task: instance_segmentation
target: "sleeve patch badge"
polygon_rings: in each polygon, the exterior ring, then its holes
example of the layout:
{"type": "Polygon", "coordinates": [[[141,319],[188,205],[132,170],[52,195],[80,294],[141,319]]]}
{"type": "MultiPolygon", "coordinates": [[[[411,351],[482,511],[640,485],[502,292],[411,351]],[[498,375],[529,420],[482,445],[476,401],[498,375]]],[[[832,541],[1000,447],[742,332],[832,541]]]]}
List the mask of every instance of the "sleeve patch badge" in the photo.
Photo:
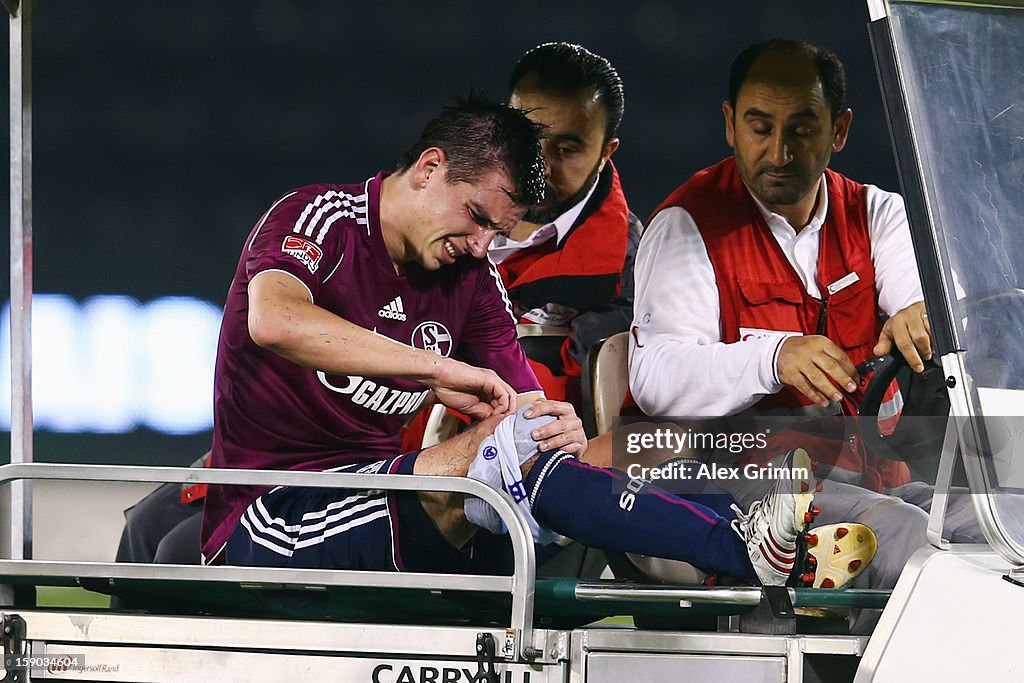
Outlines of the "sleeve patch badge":
{"type": "Polygon", "coordinates": [[[282,246],[282,252],[292,256],[305,265],[311,273],[315,273],[318,268],[323,252],[316,244],[300,237],[294,236],[285,236],[282,246]]]}

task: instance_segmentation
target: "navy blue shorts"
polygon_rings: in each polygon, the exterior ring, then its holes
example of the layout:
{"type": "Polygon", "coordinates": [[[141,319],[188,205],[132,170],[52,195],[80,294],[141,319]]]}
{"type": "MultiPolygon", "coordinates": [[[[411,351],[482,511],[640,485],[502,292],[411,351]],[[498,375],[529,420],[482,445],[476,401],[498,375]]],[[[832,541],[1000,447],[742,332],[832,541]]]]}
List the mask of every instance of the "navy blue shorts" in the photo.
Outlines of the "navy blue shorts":
{"type": "MultiPolygon", "coordinates": [[[[489,574],[509,574],[513,571],[511,548],[507,535],[499,537],[480,531],[465,548],[456,549],[442,537],[422,507],[415,492],[348,489],[281,487],[262,495],[246,509],[226,545],[225,563],[231,565],[277,567],[489,574]]],[[[347,466],[336,471],[376,474],[411,474],[418,451],[373,463],[347,466]]]]}

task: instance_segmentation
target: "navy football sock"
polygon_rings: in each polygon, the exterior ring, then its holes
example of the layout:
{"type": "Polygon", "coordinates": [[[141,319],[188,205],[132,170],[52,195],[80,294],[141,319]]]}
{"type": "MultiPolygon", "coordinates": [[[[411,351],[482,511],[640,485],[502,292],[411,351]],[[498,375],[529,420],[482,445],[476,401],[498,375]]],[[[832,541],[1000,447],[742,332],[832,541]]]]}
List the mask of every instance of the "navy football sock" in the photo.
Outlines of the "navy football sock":
{"type": "Polygon", "coordinates": [[[658,486],[668,493],[709,508],[730,522],[737,519],[735,510],[731,507],[736,501],[730,494],[720,487],[708,476],[702,476],[702,461],[686,458],[678,458],[667,461],[659,467],[668,474],[659,480],[658,486]]]}
{"type": "Polygon", "coordinates": [[[631,478],[619,470],[589,466],[560,451],[542,453],[524,480],[538,522],[545,527],[589,546],[623,552],[629,552],[684,561],[708,573],[722,573],[745,580],[757,580],[744,543],[732,529],[728,520],[709,508],[671,494],[642,480],[631,478]]]}

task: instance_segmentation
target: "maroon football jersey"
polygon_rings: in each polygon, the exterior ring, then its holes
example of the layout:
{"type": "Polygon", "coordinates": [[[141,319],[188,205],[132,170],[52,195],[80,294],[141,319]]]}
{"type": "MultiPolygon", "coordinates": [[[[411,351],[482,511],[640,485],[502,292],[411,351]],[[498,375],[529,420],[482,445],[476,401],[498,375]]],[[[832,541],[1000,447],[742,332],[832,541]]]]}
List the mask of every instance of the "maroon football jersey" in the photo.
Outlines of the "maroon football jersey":
{"type": "MultiPolygon", "coordinates": [[[[403,274],[396,274],[382,237],[378,210],[383,173],[358,185],[321,184],[301,188],[278,199],[249,234],[228,294],[220,336],[216,368],[212,466],[261,469],[323,470],[390,457],[398,452],[400,428],[424,401],[428,390],[417,382],[388,378],[331,375],[303,367],[256,345],[249,336],[247,287],[254,276],[268,270],[284,271],[306,285],[315,304],[351,322],[402,343],[494,370],[518,392],[537,391],[540,387],[516,339],[514,318],[497,270],[490,261],[465,256],[433,273],[410,263],[403,274]]],[[[209,487],[203,523],[203,552],[209,559],[223,546],[245,507],[267,489],[256,487],[209,487]]]]}

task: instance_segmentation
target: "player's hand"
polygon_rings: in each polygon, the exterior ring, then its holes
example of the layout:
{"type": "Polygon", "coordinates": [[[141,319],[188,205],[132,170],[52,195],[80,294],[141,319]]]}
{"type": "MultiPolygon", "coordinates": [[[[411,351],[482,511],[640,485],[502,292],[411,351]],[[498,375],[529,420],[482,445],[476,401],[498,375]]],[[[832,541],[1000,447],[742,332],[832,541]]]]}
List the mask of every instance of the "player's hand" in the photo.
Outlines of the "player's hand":
{"type": "Polygon", "coordinates": [[[923,302],[918,302],[903,309],[888,319],[882,328],[879,339],[873,350],[874,355],[884,355],[892,352],[895,345],[913,370],[921,373],[924,369],[923,360],[929,360],[932,356],[931,330],[923,302]]]}
{"type": "Polygon", "coordinates": [[[529,408],[524,412],[524,417],[531,418],[541,415],[550,415],[555,416],[556,420],[536,429],[532,434],[533,439],[538,442],[540,451],[547,451],[557,449],[580,456],[586,452],[588,444],[582,421],[576,414],[572,404],[565,402],[540,399],[531,404],[529,408]]]}
{"type": "Polygon", "coordinates": [[[841,401],[840,388],[852,393],[857,387],[859,376],[851,361],[844,351],[826,337],[818,335],[792,336],[784,341],[780,349],[777,364],[777,375],[780,382],[795,388],[816,404],[827,407],[831,401],[841,401]]]}
{"type": "Polygon", "coordinates": [[[482,419],[495,415],[507,415],[515,408],[516,392],[493,371],[476,367],[450,359],[444,359],[435,379],[424,381],[426,385],[433,389],[439,401],[448,407],[455,409],[475,419],[482,419]]]}

